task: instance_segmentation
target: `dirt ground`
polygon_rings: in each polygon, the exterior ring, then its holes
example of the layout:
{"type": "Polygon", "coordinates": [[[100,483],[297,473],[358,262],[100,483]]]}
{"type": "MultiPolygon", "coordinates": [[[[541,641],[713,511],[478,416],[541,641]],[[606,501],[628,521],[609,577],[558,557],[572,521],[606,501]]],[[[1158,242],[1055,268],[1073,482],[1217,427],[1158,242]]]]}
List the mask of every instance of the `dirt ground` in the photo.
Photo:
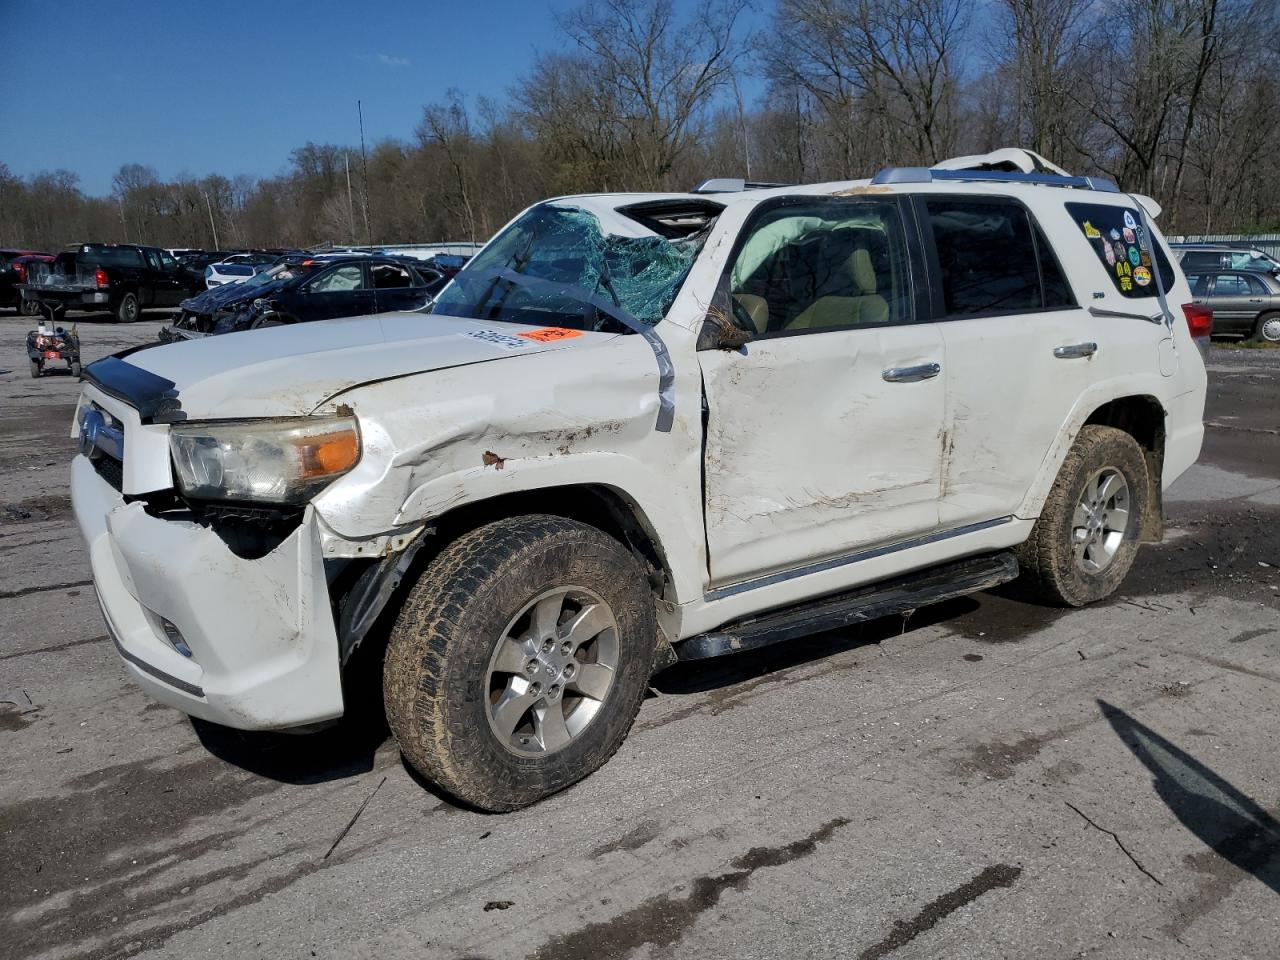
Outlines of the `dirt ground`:
{"type": "MultiPolygon", "coordinates": [[[[658,677],[631,736],[611,763],[579,786],[519,813],[491,817],[463,810],[432,794],[406,769],[377,721],[304,737],[246,735],[203,725],[147,700],[127,681],[101,621],[68,498],[69,425],[78,385],[66,374],[30,380],[22,347],[28,320],[0,316],[0,700],[0,776],[0,958],[218,957],[255,958],[651,957],[1066,958],[1275,957],[1280,929],[1280,469],[1280,351],[1213,349],[1205,453],[1167,497],[1168,540],[1144,549],[1120,596],[1071,613],[1028,604],[1008,593],[984,594],[749,655],[675,668],[658,677]]],[[[155,336],[157,317],[128,327],[80,318],[86,361],[155,336]]]]}

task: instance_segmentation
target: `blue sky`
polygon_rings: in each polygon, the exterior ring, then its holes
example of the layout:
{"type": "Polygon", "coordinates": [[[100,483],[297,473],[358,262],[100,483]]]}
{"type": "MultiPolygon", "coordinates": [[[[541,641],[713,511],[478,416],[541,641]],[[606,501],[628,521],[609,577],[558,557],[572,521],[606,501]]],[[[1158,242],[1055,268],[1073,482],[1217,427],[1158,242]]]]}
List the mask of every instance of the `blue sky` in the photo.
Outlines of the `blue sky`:
{"type": "Polygon", "coordinates": [[[571,0],[465,0],[450,2],[323,0],[285,4],[223,0],[216,3],[145,0],[62,1],[50,15],[38,14],[29,0],[0,0],[0,35],[10,39],[0,60],[0,88],[8,91],[0,133],[0,159],[19,175],[60,167],[76,172],[86,193],[108,194],[114,172],[125,162],[145,163],[167,179],[180,173],[266,176],[285,169],[290,150],[306,142],[358,143],[356,100],[363,100],[366,140],[410,136],[426,103],[442,99],[448,87],[459,87],[472,101],[481,94],[502,99],[539,50],[560,50],[566,41],[553,22],[552,10],[574,6],[571,0]]]}

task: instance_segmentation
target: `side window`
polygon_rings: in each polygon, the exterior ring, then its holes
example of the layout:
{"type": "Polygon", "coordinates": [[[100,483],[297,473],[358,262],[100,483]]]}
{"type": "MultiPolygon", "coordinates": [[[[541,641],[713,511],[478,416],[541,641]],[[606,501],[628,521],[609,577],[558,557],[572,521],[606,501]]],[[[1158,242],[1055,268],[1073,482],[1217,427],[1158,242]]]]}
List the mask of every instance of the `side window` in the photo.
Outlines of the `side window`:
{"type": "Polygon", "coordinates": [[[308,288],[311,293],[323,293],[350,292],[361,288],[363,284],[363,271],[360,264],[347,264],[338,267],[312,281],[308,288]]]}
{"type": "Polygon", "coordinates": [[[1245,277],[1249,286],[1249,293],[1252,295],[1264,295],[1270,292],[1262,280],[1255,276],[1247,275],[1245,277]]]}
{"type": "Polygon", "coordinates": [[[1215,285],[1215,295],[1220,296],[1247,296],[1250,292],[1248,279],[1242,275],[1232,274],[1218,274],[1215,285]]]}
{"type": "MultiPolygon", "coordinates": [[[[1152,250],[1160,273],[1161,285],[1166,292],[1175,281],[1174,272],[1163,251],[1141,225],[1142,220],[1136,208],[1108,204],[1066,203],[1066,207],[1108,275],[1115,289],[1125,298],[1142,298],[1158,296],[1153,274],[1152,250]]],[[[1185,265],[1192,268],[1196,266],[1189,253],[1185,265]]]]}
{"type": "Polygon", "coordinates": [[[1015,203],[954,199],[932,199],[925,202],[941,270],[941,283],[946,315],[967,316],[1006,312],[1030,312],[1042,309],[1043,303],[1036,245],[1026,211],[1015,203]]]}
{"type": "Polygon", "coordinates": [[[1063,273],[1055,252],[1040,227],[1035,224],[1035,235],[1042,285],[1044,308],[1053,309],[1077,306],[1076,299],[1063,273]]]}
{"type": "Polygon", "coordinates": [[[154,270],[161,270],[162,266],[160,258],[157,251],[148,248],[143,251],[147,262],[147,266],[154,270]]]}
{"type": "Polygon", "coordinates": [[[158,253],[162,268],[166,270],[174,270],[177,266],[177,262],[175,258],[165,250],[160,250],[158,253]]]}
{"type": "Polygon", "coordinates": [[[1186,279],[1193,295],[1197,297],[1204,297],[1209,295],[1209,275],[1203,274],[1187,274],[1186,279]]]}
{"type": "Polygon", "coordinates": [[[729,291],[737,324],[759,335],[784,334],[911,322],[913,315],[909,260],[897,202],[807,198],[766,209],[753,221],[729,273],[729,291]]]}
{"type": "Polygon", "coordinates": [[[408,271],[405,267],[393,264],[372,264],[371,269],[373,280],[373,288],[378,289],[389,289],[404,288],[412,286],[412,280],[408,271]]]}

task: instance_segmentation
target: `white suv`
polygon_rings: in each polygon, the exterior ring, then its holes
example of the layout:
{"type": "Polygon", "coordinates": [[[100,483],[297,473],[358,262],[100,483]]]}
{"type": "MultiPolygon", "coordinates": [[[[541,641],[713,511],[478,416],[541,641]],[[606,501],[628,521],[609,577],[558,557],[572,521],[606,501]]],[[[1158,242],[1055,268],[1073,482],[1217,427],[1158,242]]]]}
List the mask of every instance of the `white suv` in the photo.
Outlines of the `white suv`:
{"type": "Polygon", "coordinates": [[[441,788],[482,809],[515,809],[571,784],[606,762],[628,733],[652,673],[673,661],[724,654],[918,606],[1022,576],[1050,600],[1074,606],[1105,598],[1122,582],[1140,543],[1162,537],[1161,491],[1199,455],[1206,374],[1195,338],[1207,336],[1211,315],[1195,305],[1153,222],[1159,206],[1104,182],[978,158],[946,168],[890,168],[868,181],[761,189],[721,180],[684,195],[595,195],[551,200],[526,210],[484,247],[427,312],[352,318],[160,346],[91,364],[77,414],[72,496],[109,630],[134,679],[159,701],[239,729],[301,727],[340,717],[352,654],[378,658],[390,726],[410,764],[441,788]]]}

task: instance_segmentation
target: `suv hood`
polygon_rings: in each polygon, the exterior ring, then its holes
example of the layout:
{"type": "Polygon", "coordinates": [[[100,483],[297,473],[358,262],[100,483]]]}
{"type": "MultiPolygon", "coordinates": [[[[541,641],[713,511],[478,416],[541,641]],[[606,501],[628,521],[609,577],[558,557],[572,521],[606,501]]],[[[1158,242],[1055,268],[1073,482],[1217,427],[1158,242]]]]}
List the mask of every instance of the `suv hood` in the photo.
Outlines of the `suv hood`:
{"type": "Polygon", "coordinates": [[[573,349],[615,338],[616,334],[584,333],[560,342],[522,336],[540,328],[514,324],[408,312],[280,326],[149,347],[118,359],[172,383],[184,420],[306,415],[330,398],[357,385],[423,372],[560,349],[573,349]]]}

